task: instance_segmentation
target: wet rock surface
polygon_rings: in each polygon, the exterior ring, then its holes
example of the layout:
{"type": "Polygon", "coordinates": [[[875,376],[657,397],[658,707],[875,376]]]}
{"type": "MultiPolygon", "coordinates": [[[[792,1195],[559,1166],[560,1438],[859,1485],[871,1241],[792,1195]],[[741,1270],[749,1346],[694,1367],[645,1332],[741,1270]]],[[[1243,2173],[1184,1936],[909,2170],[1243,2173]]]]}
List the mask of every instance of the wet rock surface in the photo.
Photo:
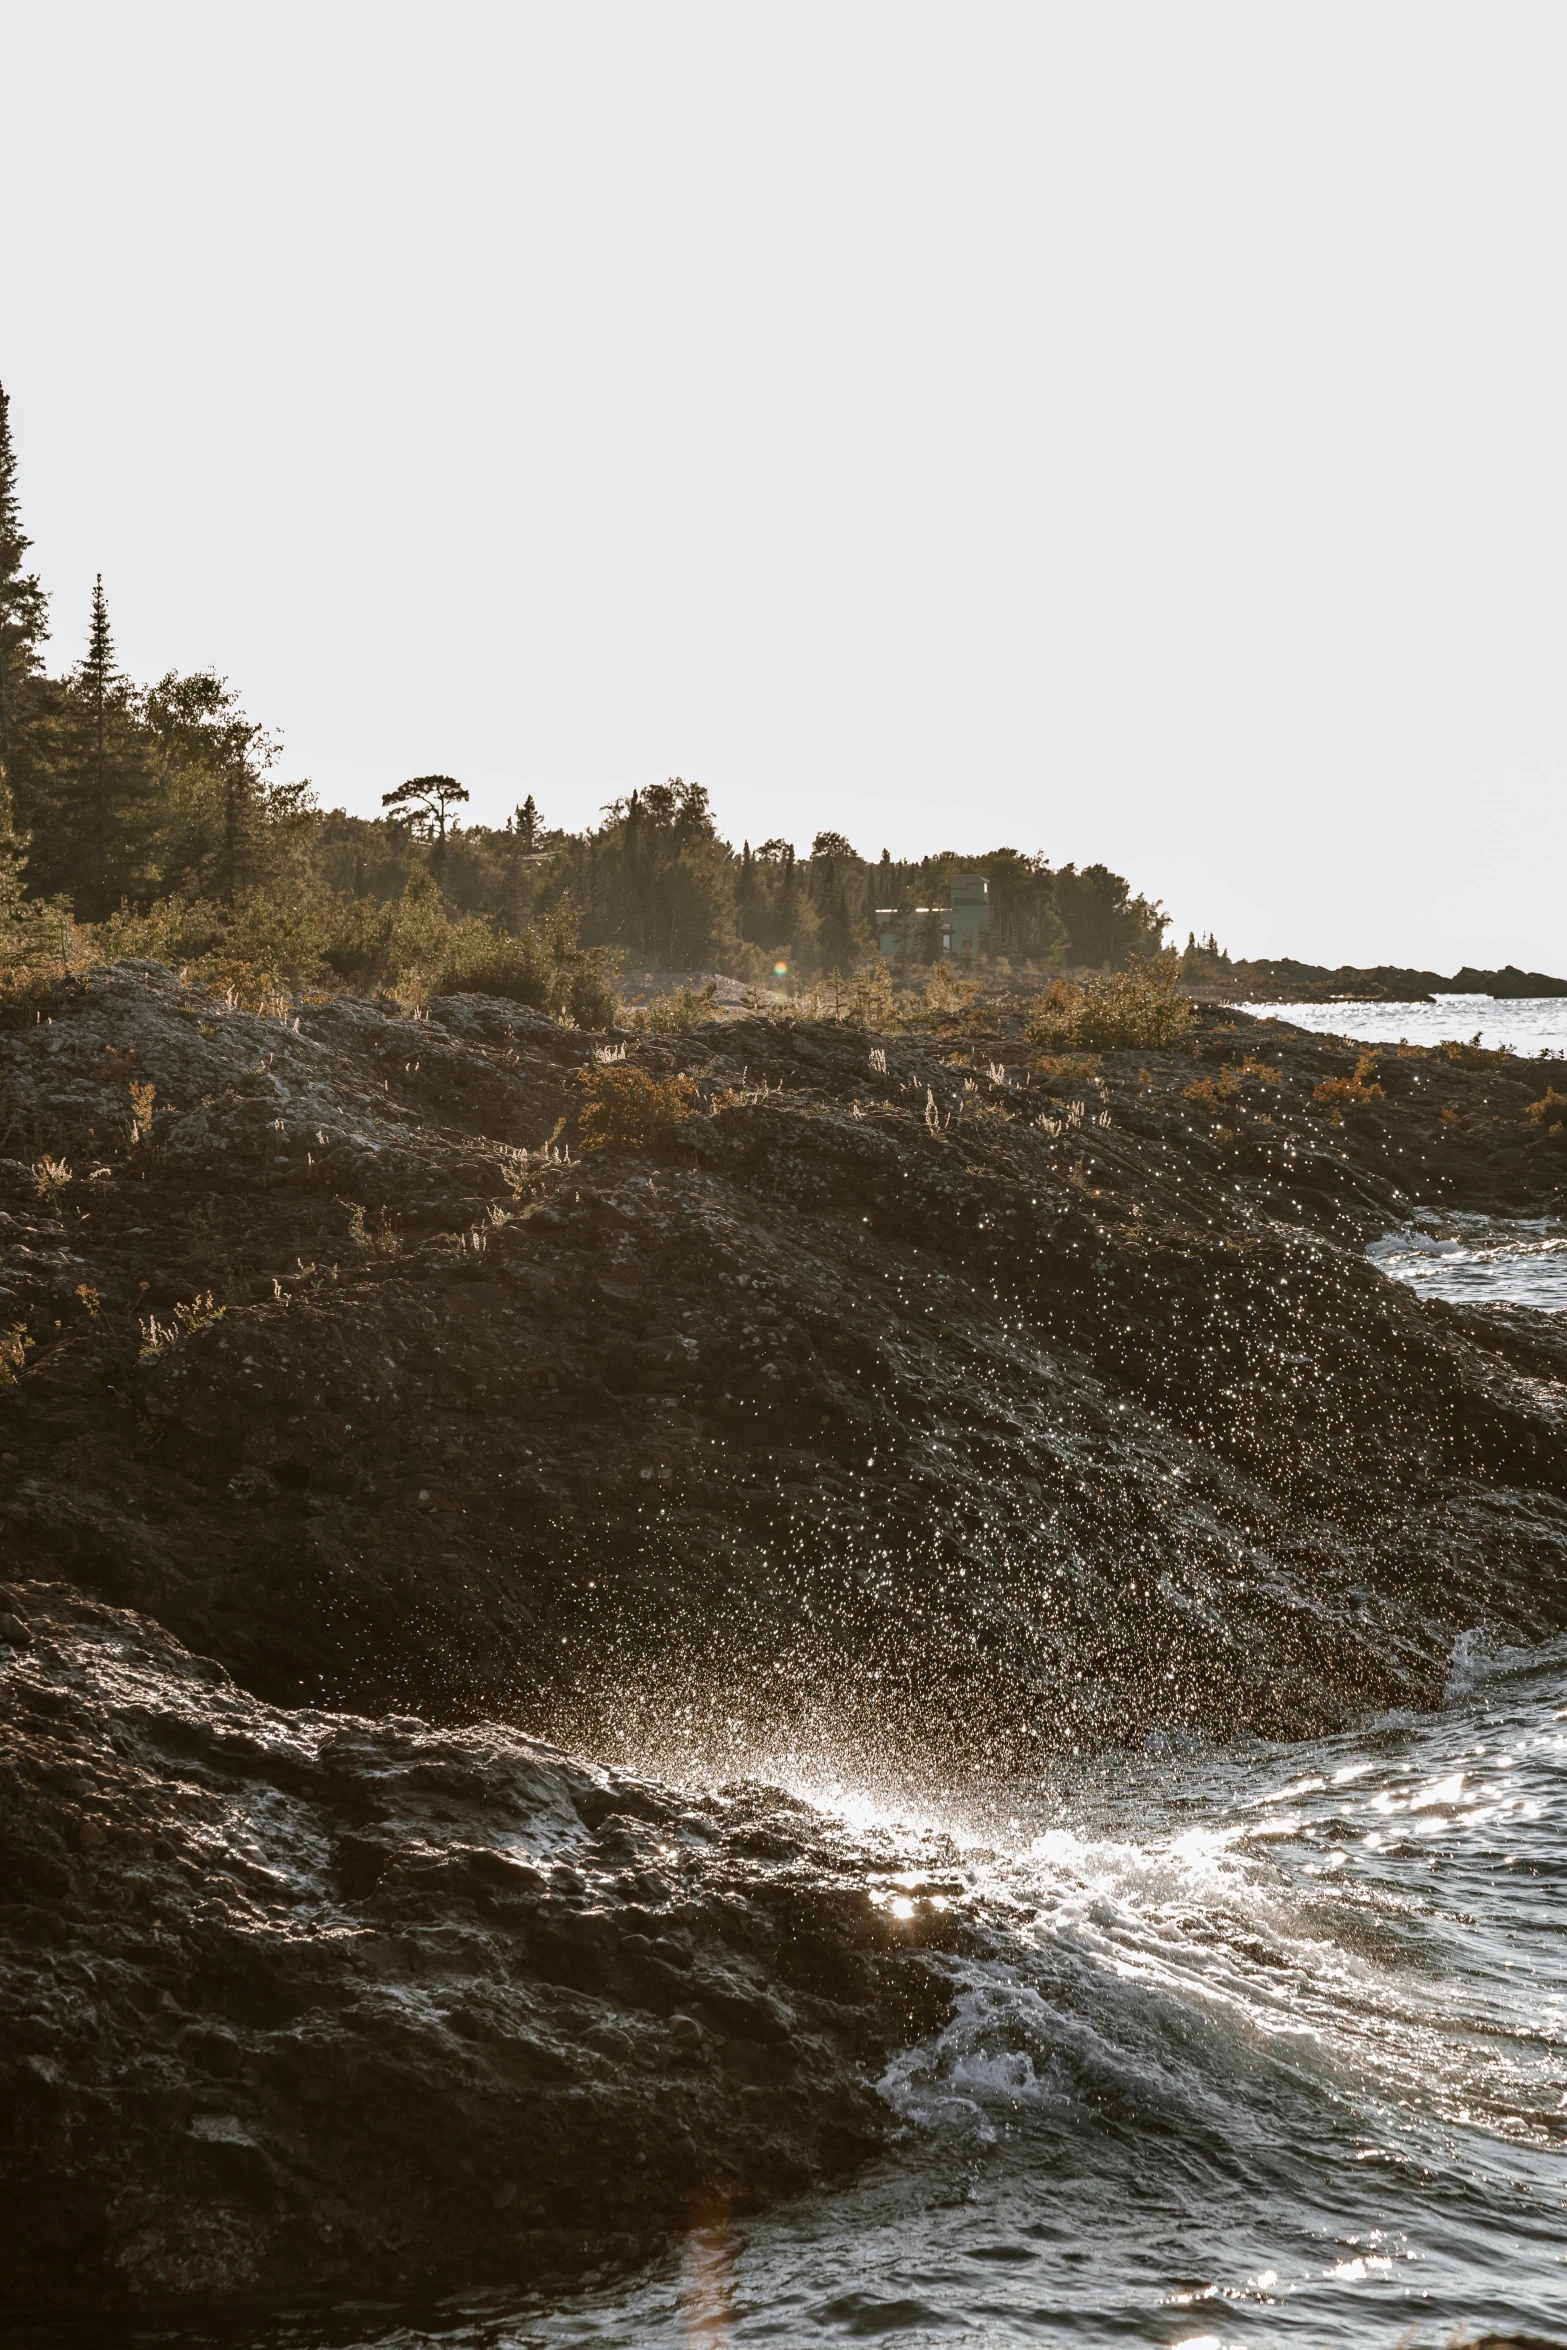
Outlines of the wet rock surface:
{"type": "Polygon", "coordinates": [[[926,1904],[911,1922],[878,1905],[866,1853],[778,1793],[752,1789],[690,1802],[488,1724],[460,1730],[265,1707],[144,1619],[34,1584],[0,1591],[0,1947],[7,1993],[0,2149],[0,2298],[13,2309],[398,2289],[599,2261],[717,2192],[739,2207],[835,2173],[877,2144],[889,2118],[869,2085],[892,2048],[932,2028],[950,2007],[941,1961],[919,1945],[955,1946],[965,1929],[926,1904]]]}
{"type": "Polygon", "coordinates": [[[594,1040],[517,1007],[471,998],[436,1002],[425,1020],[352,999],[301,1009],[297,1024],[231,1011],[156,966],[123,966],[0,1035],[7,1131],[0,1311],[19,1373],[0,1395],[0,1562],[148,1612],[273,1701],[505,1716],[570,1732],[665,1655],[695,1698],[765,1663],[777,1687],[820,1687],[843,1658],[851,1714],[873,1659],[921,1720],[997,1746],[1181,1722],[1296,1734],[1373,1703],[1425,1700],[1439,1683],[1454,1632],[1487,1616],[1531,1634],[1560,1620],[1567,1456],[1557,1319],[1493,1317],[1420,1300],[1365,1262],[1365,1242],[1424,1203],[1538,1216],[1563,1209],[1565,1130],[1530,1112],[1557,1066],[1384,1051],[1362,1084],[1364,1050],[1231,1014],[1207,1015],[1189,1050],[1044,1063],[991,1014],[880,1041],[841,1024],[744,1019],[625,1043],[630,1066],[694,1076],[703,1110],[649,1152],[572,1150],[594,1040]]]}

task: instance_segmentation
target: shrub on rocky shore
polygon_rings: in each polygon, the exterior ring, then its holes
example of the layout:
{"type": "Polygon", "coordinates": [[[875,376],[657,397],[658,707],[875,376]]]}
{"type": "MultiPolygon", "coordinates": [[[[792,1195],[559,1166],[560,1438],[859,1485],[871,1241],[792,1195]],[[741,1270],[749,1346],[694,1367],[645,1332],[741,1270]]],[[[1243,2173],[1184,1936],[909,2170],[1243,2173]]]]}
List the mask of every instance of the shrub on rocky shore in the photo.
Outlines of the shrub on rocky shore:
{"type": "Polygon", "coordinates": [[[1082,981],[1064,979],[1053,982],[1031,1007],[1030,1041],[1048,1051],[1168,1050],[1179,1045],[1195,1025],[1196,1009],[1185,993],[1178,963],[1172,958],[1165,962],[1146,961],[1102,979],[1082,981]]]}
{"type": "Polygon", "coordinates": [[[579,1074],[588,1101],[579,1118],[583,1149],[599,1149],[613,1144],[645,1148],[663,1131],[692,1117],[701,1097],[693,1078],[680,1072],[665,1078],[622,1064],[596,1064],[579,1074]]]}

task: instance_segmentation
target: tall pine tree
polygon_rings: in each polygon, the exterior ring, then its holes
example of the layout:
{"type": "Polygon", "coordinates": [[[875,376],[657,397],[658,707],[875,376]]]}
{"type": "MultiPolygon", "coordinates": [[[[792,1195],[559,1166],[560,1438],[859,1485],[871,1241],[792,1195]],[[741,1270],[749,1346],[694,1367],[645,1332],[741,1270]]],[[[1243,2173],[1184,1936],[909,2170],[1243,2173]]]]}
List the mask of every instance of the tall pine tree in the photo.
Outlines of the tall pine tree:
{"type": "Polygon", "coordinates": [[[118,667],[100,572],[92,593],[87,650],[78,664],[74,681],[85,721],[85,754],[77,781],[82,819],[79,838],[85,857],[83,894],[92,900],[88,910],[100,916],[112,909],[111,871],[115,862],[114,787],[117,780],[113,736],[117,702],[123,697],[123,680],[118,667]]]}
{"type": "Polygon", "coordinates": [[[16,484],[16,463],[10,425],[10,403],[4,387],[0,384],[0,790],[13,783],[13,772],[31,715],[31,690],[39,669],[39,648],[47,633],[47,601],[37,576],[23,569],[30,542],[22,530],[16,484]]]}

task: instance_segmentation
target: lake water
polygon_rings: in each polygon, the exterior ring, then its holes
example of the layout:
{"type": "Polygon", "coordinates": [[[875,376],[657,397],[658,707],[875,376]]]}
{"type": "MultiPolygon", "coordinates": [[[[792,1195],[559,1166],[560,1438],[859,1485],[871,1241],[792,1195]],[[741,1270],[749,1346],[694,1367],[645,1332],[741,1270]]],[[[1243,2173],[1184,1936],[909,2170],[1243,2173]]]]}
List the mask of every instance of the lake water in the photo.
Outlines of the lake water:
{"type": "Polygon", "coordinates": [[[1567,1312],[1567,1225],[1558,1219],[1498,1220],[1476,1214],[1427,1211],[1372,1244],[1366,1254],[1387,1273],[1415,1287],[1420,1293],[1469,1304],[1496,1303],[1521,1304],[1552,1312],[1567,1312]]]}
{"type": "Polygon", "coordinates": [[[1255,1004],[1238,1006],[1259,1018],[1275,1017],[1313,1033],[1337,1035],[1360,1042],[1431,1044],[1451,1040],[1478,1041],[1489,1050],[1506,1046],[1521,1055],[1567,1054],[1567,998],[1500,999],[1487,996],[1443,995],[1430,1002],[1255,1004]]]}

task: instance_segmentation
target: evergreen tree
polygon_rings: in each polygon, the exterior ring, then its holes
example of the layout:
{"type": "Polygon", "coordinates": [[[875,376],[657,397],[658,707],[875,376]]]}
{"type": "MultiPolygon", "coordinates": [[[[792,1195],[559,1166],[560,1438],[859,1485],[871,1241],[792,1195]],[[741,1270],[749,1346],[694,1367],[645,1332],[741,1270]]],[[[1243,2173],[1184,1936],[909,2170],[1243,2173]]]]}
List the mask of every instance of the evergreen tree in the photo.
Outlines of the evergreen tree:
{"type": "Polygon", "coordinates": [[[863,909],[865,896],[864,869],[850,841],[838,831],[823,831],[814,837],[811,856],[812,892],[819,924],[820,952],[824,962],[841,971],[849,971],[873,942],[863,909]]]}
{"type": "Polygon", "coordinates": [[[269,819],[296,811],[308,786],[270,786],[265,778],[281,747],[265,728],[245,715],[235,690],[215,671],[167,674],[147,693],[144,710],[156,814],[155,868],[158,895],[175,890],[232,904],[242,888],[264,877],[269,819]]]}
{"type": "Polygon", "coordinates": [[[37,576],[22,568],[31,542],[22,530],[16,484],[16,460],[11,436],[8,394],[0,384],[0,788],[12,782],[12,769],[28,722],[31,690],[39,668],[39,648],[47,633],[47,601],[37,576]]]}
{"type": "Polygon", "coordinates": [[[735,918],[735,862],[732,851],[717,835],[704,786],[675,777],[619,800],[606,811],[606,823],[593,838],[593,889],[584,907],[591,942],[624,946],[634,964],[668,969],[729,968],[741,950],[735,918]]]}
{"type": "Polygon", "coordinates": [[[775,944],[792,954],[796,930],[800,927],[799,919],[801,907],[795,851],[792,842],[783,845],[780,878],[776,901],[775,944]]]}
{"type": "Polygon", "coordinates": [[[820,968],[819,922],[806,885],[802,881],[793,845],[780,840],[767,846],[780,853],[778,867],[779,879],[775,900],[774,949],[793,977],[804,976],[820,968]]]}
{"type": "Polygon", "coordinates": [[[91,607],[87,650],[78,665],[76,683],[83,700],[90,731],[84,795],[86,822],[83,829],[103,911],[107,911],[107,881],[110,859],[111,821],[110,799],[112,774],[109,735],[112,708],[122,683],[112,639],[101,573],[96,575],[91,607]]]}
{"type": "Polygon", "coordinates": [[[75,682],[87,724],[87,754],[81,779],[83,812],[82,838],[87,854],[86,893],[92,902],[88,910],[102,916],[116,903],[115,878],[125,879],[123,845],[116,822],[121,778],[117,721],[122,717],[128,697],[128,685],[118,665],[100,572],[96,575],[91,604],[87,648],[76,669],[75,682]]]}
{"type": "Polygon", "coordinates": [[[12,796],[0,780],[0,968],[46,964],[70,971],[71,908],[61,900],[47,900],[29,895],[23,885],[30,836],[16,825],[12,796]]]}
{"type": "Polygon", "coordinates": [[[736,885],[736,919],[741,938],[748,943],[760,943],[761,933],[758,926],[759,898],[756,862],[747,839],[742,846],[741,863],[736,885]]]}
{"type": "MultiPolygon", "coordinates": [[[[509,879],[505,904],[500,910],[515,935],[527,928],[547,855],[540,846],[546,831],[534,796],[530,792],[522,803],[515,807],[504,836],[509,879]]],[[[581,903],[591,903],[591,887],[582,896],[581,903]]]]}
{"type": "Polygon", "coordinates": [[[78,917],[96,921],[141,892],[148,877],[152,822],[142,697],[119,670],[100,574],[93,593],[87,647],[29,747],[26,817],[33,835],[28,878],[33,890],[60,891],[73,902],[78,917]]]}
{"type": "Polygon", "coordinates": [[[449,826],[455,825],[452,809],[470,800],[470,792],[454,778],[446,775],[427,775],[408,780],[382,796],[382,804],[416,836],[432,843],[431,867],[439,879],[444,870],[449,826]]]}
{"type": "Polygon", "coordinates": [[[28,927],[28,909],[23,890],[22,876],[26,863],[27,836],[16,828],[12,798],[4,784],[0,781],[0,962],[22,959],[26,952],[25,937],[28,927]]]}

